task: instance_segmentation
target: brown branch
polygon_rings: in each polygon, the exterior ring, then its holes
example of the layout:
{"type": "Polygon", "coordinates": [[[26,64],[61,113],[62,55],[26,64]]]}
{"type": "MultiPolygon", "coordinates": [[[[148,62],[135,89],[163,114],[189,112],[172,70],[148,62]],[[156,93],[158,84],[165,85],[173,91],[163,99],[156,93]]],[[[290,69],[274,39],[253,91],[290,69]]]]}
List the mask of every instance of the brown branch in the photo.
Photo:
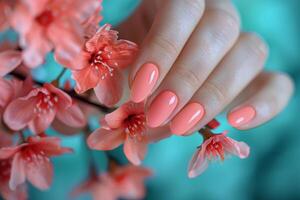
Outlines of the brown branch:
{"type": "MultiPolygon", "coordinates": [[[[77,94],[74,90],[69,91],[63,90],[65,89],[59,88],[68,94],[73,98],[81,102],[95,107],[99,109],[103,112],[108,113],[113,111],[117,108],[113,108],[107,107],[105,105],[99,104],[89,100],[84,97],[77,94]]],[[[15,71],[9,74],[15,77],[21,80],[25,80],[27,78],[24,75],[15,71]]],[[[34,80],[34,83],[41,86],[45,83],[34,80]]]]}

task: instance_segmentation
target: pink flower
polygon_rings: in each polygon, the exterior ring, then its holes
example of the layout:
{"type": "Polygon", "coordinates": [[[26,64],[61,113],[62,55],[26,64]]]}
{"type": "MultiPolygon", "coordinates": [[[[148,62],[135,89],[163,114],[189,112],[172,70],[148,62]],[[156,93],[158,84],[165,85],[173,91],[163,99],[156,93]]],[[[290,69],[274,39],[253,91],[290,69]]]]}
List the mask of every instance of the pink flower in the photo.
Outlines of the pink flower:
{"type": "Polygon", "coordinates": [[[43,63],[46,54],[53,49],[55,49],[55,54],[61,57],[72,57],[80,52],[83,42],[83,28],[82,23],[90,17],[101,5],[101,1],[97,0],[38,0],[40,1],[32,0],[20,0],[16,5],[12,15],[10,17],[11,26],[20,34],[20,43],[24,50],[24,62],[30,67],[35,67],[43,63]]]}
{"type": "Polygon", "coordinates": [[[51,184],[52,180],[53,172],[53,168],[52,164],[49,159],[49,157],[63,155],[61,154],[73,152],[70,148],[65,148],[60,146],[60,139],[55,137],[42,137],[37,136],[33,137],[29,137],[26,142],[17,146],[13,147],[5,147],[0,149],[0,160],[12,160],[11,167],[11,174],[9,180],[9,188],[14,191],[20,184],[24,183],[26,179],[38,188],[43,190],[48,189],[51,184]]]}
{"type": "Polygon", "coordinates": [[[5,110],[4,115],[4,122],[13,130],[20,130],[28,126],[35,133],[40,133],[45,131],[53,121],[56,116],[59,120],[68,125],[74,127],[83,127],[86,123],[85,117],[79,108],[77,104],[73,104],[72,98],[67,94],[61,90],[55,87],[51,84],[46,83],[43,87],[35,88],[30,91],[26,96],[17,98],[10,103],[5,110]]]}
{"type": "MultiPolygon", "coordinates": [[[[0,160],[0,194],[4,199],[11,200],[23,200],[27,199],[27,195],[25,183],[17,187],[15,191],[12,191],[9,187],[9,181],[11,173],[11,169],[12,159],[3,159],[5,160],[0,160]]],[[[12,145],[12,139],[8,134],[0,133],[0,149],[4,147],[8,147],[8,146],[12,145]]]]}
{"type": "MultiPolygon", "coordinates": [[[[3,43],[0,44],[0,77],[2,77],[4,76],[15,69],[21,64],[22,60],[22,55],[21,51],[19,51],[15,50],[16,47],[12,44],[3,42],[3,43]]],[[[1,4],[3,4],[3,2],[1,3],[0,1],[0,12],[1,10],[1,4]]],[[[1,15],[0,17],[1,19],[1,15]]]]}
{"type": "Polygon", "coordinates": [[[14,2],[15,1],[9,0],[1,0],[0,3],[0,32],[5,31],[7,28],[8,30],[9,24],[9,14],[11,11],[12,6],[14,2]]]}
{"type": "Polygon", "coordinates": [[[124,104],[115,111],[109,114],[105,115],[104,119],[101,122],[102,127],[96,130],[88,137],[87,142],[90,148],[100,150],[111,150],[116,148],[123,143],[124,143],[123,149],[125,154],[129,161],[136,165],[139,165],[143,159],[147,150],[148,138],[147,128],[145,124],[144,104],[142,103],[137,104],[130,102],[124,104]]]}
{"type": "Polygon", "coordinates": [[[249,156],[250,150],[249,146],[246,143],[242,142],[238,142],[226,136],[227,132],[225,132],[221,134],[213,134],[208,136],[203,143],[195,153],[189,165],[188,175],[191,179],[199,175],[205,171],[208,166],[209,162],[209,161],[220,158],[223,162],[224,159],[226,154],[231,154],[237,156],[242,159],[243,159],[249,156]]]}
{"type": "Polygon", "coordinates": [[[128,66],[133,60],[137,52],[137,45],[131,42],[124,40],[117,40],[117,32],[110,29],[111,25],[104,25],[97,31],[95,35],[86,42],[84,48],[78,57],[71,61],[62,63],[74,69],[81,69],[79,70],[73,70],[72,75],[76,82],[76,86],[75,90],[79,93],[82,93],[92,88],[93,88],[100,102],[108,106],[112,106],[118,102],[122,96],[123,76],[122,78],[121,70],[128,66]]]}
{"type": "Polygon", "coordinates": [[[109,171],[109,172],[101,174],[99,177],[95,176],[91,177],[88,181],[84,183],[74,190],[73,195],[79,195],[80,193],[84,193],[88,192],[92,194],[94,200],[98,200],[102,199],[109,200],[116,200],[120,198],[133,200],[134,199],[143,199],[145,196],[145,187],[144,183],[145,179],[152,175],[152,173],[149,169],[141,167],[129,165],[127,166],[116,166],[115,169],[109,171]]]}

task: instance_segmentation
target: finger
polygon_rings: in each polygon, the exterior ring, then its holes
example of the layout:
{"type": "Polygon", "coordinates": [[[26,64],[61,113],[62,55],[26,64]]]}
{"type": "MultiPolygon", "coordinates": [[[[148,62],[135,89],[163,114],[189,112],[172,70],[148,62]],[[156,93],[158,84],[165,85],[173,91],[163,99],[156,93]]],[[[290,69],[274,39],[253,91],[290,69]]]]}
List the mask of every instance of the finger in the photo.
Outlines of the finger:
{"type": "Polygon", "coordinates": [[[225,55],[232,47],[237,39],[239,34],[239,19],[231,3],[228,1],[221,0],[221,2],[228,2],[226,3],[222,3],[222,8],[218,1],[214,4],[210,3],[207,7],[203,17],[191,36],[180,55],[158,88],[151,96],[148,101],[149,108],[147,114],[147,122],[150,127],[157,127],[169,121],[190,99],[225,55]],[[173,104],[169,104],[171,100],[173,100],[173,104]]]}
{"type": "Polygon", "coordinates": [[[289,76],[284,74],[276,73],[261,73],[246,89],[241,95],[251,97],[238,105],[229,112],[228,117],[228,122],[234,127],[241,129],[249,129],[260,125],[270,120],[278,114],[287,104],[293,92],[293,83],[289,76]]]}
{"type": "Polygon", "coordinates": [[[267,56],[267,49],[265,43],[257,36],[253,34],[247,34],[243,33],[239,38],[235,45],[226,56],[205,82],[195,94],[190,101],[172,120],[170,126],[171,130],[174,134],[181,135],[191,133],[194,129],[199,129],[209,122],[218,114],[255,78],[262,69],[267,56]]]}
{"type": "Polygon", "coordinates": [[[151,28],[143,43],[140,53],[134,65],[129,78],[129,84],[131,87],[131,100],[134,102],[141,102],[148,96],[155,87],[157,87],[169,70],[196,26],[200,19],[204,10],[204,0],[164,0],[151,28]]]}

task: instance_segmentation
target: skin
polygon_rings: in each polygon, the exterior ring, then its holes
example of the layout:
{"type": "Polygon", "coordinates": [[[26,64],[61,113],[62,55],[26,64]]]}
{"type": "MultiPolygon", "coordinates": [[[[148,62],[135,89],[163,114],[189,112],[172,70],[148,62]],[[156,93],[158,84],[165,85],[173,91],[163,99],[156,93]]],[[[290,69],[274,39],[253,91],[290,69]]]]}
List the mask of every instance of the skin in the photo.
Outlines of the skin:
{"type": "Polygon", "coordinates": [[[179,99],[179,103],[171,116],[167,121],[167,125],[189,102],[200,102],[205,108],[205,114],[203,119],[193,128],[187,134],[199,129],[207,123],[226,108],[229,108],[229,113],[244,105],[249,105],[255,108],[256,112],[255,118],[247,124],[237,128],[245,130],[258,126],[274,118],[287,104],[293,92],[293,82],[289,76],[281,72],[272,73],[262,71],[268,55],[268,47],[261,37],[254,33],[244,33],[240,31],[240,16],[230,0],[144,0],[132,16],[119,27],[121,38],[132,40],[141,46],[140,53],[131,69],[129,77],[129,86],[131,86],[137,72],[143,64],[150,61],[158,65],[160,73],[158,81],[147,101],[146,110],[157,95],[164,90],[170,90],[175,92],[179,99]]]}

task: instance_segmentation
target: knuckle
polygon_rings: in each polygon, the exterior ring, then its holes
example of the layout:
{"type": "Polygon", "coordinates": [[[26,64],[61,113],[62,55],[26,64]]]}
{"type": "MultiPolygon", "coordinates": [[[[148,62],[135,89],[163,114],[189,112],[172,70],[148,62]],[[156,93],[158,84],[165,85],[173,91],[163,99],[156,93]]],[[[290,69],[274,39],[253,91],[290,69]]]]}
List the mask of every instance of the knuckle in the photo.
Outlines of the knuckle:
{"type": "Polygon", "coordinates": [[[220,23],[222,27],[226,27],[231,30],[235,31],[239,31],[240,29],[240,20],[238,15],[235,11],[231,11],[224,9],[211,9],[207,12],[211,15],[215,18],[216,18],[219,23],[220,23]]]}
{"type": "Polygon", "coordinates": [[[158,34],[156,38],[154,39],[153,43],[156,47],[157,45],[160,50],[161,48],[162,53],[169,55],[171,57],[173,57],[179,55],[180,51],[180,49],[176,43],[165,37],[158,34]]]}
{"type": "Polygon", "coordinates": [[[176,76],[178,80],[181,80],[181,83],[186,85],[187,88],[194,90],[199,88],[201,81],[201,80],[200,76],[191,69],[190,69],[186,67],[180,67],[176,69],[176,76]]]}
{"type": "Polygon", "coordinates": [[[242,36],[243,41],[244,39],[246,50],[250,56],[255,56],[263,60],[264,60],[267,58],[268,54],[268,47],[267,45],[260,36],[255,33],[244,33],[242,36]]]}
{"type": "Polygon", "coordinates": [[[228,99],[227,96],[228,96],[225,91],[226,91],[226,89],[222,87],[222,86],[211,81],[207,80],[204,86],[204,90],[210,95],[210,98],[215,99],[213,100],[218,103],[215,105],[223,105],[226,101],[228,99]]]}
{"type": "Polygon", "coordinates": [[[179,0],[182,1],[183,5],[186,5],[186,7],[189,13],[191,13],[193,16],[197,17],[197,18],[201,16],[204,10],[205,4],[204,0],[179,0]]]}

